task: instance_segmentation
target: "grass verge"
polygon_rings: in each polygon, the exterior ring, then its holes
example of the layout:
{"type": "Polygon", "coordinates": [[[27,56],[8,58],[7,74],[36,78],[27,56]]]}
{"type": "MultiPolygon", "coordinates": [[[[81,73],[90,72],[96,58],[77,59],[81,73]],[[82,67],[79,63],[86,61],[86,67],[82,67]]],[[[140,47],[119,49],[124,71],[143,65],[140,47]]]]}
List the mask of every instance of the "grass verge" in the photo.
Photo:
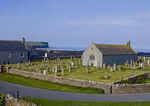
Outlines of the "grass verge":
{"type": "Polygon", "coordinates": [[[98,94],[102,94],[105,92],[101,89],[93,88],[91,88],[77,87],[68,85],[60,84],[47,81],[40,80],[29,78],[23,77],[18,75],[8,74],[0,74],[0,80],[1,80],[12,83],[26,86],[38,88],[50,90],[63,91],[68,92],[83,93],[98,94]]]}
{"type": "Polygon", "coordinates": [[[32,102],[37,104],[41,106],[150,106],[150,102],[95,102],[79,101],[74,101],[58,100],[53,100],[45,99],[29,98],[21,98],[24,100],[32,102]]]}

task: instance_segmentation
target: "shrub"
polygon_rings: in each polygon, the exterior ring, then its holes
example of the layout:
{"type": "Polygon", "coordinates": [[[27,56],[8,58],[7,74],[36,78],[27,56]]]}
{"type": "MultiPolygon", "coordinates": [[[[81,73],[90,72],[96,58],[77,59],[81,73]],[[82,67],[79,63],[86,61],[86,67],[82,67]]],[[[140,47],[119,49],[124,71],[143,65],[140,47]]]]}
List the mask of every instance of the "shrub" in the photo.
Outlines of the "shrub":
{"type": "Polygon", "coordinates": [[[98,95],[99,94],[104,94],[105,92],[103,89],[99,88],[97,90],[98,95]]]}
{"type": "Polygon", "coordinates": [[[132,84],[134,83],[130,80],[123,80],[119,83],[122,84],[132,84]]]}
{"type": "Polygon", "coordinates": [[[137,78],[135,83],[138,84],[142,84],[146,83],[146,80],[144,78],[140,77],[138,78],[137,78]]]}
{"type": "Polygon", "coordinates": [[[0,106],[5,106],[5,95],[0,93],[0,106]]]}

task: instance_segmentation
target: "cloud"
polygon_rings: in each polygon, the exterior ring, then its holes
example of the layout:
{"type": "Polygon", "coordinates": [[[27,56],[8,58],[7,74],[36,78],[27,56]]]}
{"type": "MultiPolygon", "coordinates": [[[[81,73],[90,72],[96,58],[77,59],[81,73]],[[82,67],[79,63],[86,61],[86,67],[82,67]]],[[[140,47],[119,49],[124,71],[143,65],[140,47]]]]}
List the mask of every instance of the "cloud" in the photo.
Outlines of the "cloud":
{"type": "Polygon", "coordinates": [[[70,25],[77,26],[92,25],[108,25],[111,26],[109,25],[114,26],[138,26],[142,24],[137,21],[132,19],[103,19],[101,20],[87,20],[73,21],[69,22],[70,25]]]}

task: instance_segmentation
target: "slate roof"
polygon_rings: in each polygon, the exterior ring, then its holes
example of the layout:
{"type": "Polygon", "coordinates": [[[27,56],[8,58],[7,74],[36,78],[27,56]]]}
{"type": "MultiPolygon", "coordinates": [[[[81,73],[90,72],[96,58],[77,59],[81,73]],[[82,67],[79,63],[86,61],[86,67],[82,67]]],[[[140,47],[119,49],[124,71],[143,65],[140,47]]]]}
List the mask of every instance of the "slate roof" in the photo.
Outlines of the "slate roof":
{"type": "Polygon", "coordinates": [[[95,44],[97,48],[101,51],[103,55],[116,55],[129,54],[138,54],[134,51],[135,50],[130,47],[126,45],[118,45],[104,44],[95,44]]]}
{"type": "Polygon", "coordinates": [[[27,50],[25,46],[22,42],[23,41],[18,41],[4,40],[0,40],[0,50],[18,50],[16,51],[21,50],[27,50]]]}

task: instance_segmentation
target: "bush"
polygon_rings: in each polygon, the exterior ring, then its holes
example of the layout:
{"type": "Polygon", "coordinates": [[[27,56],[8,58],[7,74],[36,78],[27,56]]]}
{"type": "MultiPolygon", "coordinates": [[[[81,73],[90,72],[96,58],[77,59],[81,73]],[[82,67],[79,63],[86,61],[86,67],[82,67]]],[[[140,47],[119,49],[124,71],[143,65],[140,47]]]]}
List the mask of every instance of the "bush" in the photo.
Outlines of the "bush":
{"type": "Polygon", "coordinates": [[[130,80],[123,80],[119,83],[122,84],[132,84],[134,83],[130,80]]]}
{"type": "Polygon", "coordinates": [[[137,78],[135,83],[138,84],[142,84],[146,83],[146,80],[144,78],[140,77],[138,78],[137,78]]]}
{"type": "Polygon", "coordinates": [[[99,88],[97,90],[98,95],[99,94],[104,94],[105,92],[103,89],[99,88]]]}
{"type": "Polygon", "coordinates": [[[0,106],[5,106],[5,95],[0,93],[0,106]]]}

